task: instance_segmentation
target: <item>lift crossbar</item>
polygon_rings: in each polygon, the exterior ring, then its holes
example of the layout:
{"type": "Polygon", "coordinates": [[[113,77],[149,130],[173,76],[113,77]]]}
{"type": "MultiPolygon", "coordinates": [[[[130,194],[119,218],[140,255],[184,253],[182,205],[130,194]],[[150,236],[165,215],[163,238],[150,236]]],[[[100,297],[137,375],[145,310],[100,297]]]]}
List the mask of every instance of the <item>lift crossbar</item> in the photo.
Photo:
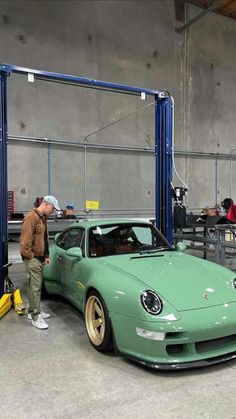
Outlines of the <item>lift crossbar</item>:
{"type": "Polygon", "coordinates": [[[34,75],[34,79],[46,80],[58,82],[64,82],[70,84],[81,86],[94,87],[98,87],[102,90],[107,90],[117,92],[125,92],[128,94],[134,93],[139,94],[144,93],[148,95],[156,96],[160,99],[163,99],[169,97],[169,93],[165,90],[155,90],[120,84],[113,83],[94,79],[81,77],[70,75],[52,72],[43,71],[6,64],[0,64],[0,70],[10,75],[12,73],[27,75],[30,74],[34,75]]]}

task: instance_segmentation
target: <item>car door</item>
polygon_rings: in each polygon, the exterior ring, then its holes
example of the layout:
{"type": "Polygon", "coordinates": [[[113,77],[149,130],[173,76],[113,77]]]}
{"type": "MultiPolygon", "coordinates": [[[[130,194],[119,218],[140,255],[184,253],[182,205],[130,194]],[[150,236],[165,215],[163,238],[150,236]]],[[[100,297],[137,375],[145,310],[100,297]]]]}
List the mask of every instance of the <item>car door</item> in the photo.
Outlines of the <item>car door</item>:
{"type": "Polygon", "coordinates": [[[86,277],[87,267],[87,261],[85,258],[85,229],[77,227],[66,230],[65,234],[60,237],[57,243],[58,248],[57,251],[57,277],[61,285],[62,294],[77,306],[82,309],[82,303],[83,291],[84,287],[83,284],[86,277]],[[67,250],[76,247],[80,247],[82,251],[83,260],[80,260],[76,257],[72,257],[67,254],[67,250]]]}

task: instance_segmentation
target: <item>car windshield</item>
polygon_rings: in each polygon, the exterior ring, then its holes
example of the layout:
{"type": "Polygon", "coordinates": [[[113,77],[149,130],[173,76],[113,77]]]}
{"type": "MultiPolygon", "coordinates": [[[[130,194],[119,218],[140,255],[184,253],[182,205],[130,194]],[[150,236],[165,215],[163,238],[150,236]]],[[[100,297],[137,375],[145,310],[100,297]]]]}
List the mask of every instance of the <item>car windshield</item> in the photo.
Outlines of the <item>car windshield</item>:
{"type": "Polygon", "coordinates": [[[170,249],[170,246],[167,241],[155,227],[151,224],[131,223],[123,224],[98,225],[90,229],[88,237],[88,253],[90,257],[97,257],[113,255],[118,255],[130,253],[150,253],[162,250],[170,249]]]}

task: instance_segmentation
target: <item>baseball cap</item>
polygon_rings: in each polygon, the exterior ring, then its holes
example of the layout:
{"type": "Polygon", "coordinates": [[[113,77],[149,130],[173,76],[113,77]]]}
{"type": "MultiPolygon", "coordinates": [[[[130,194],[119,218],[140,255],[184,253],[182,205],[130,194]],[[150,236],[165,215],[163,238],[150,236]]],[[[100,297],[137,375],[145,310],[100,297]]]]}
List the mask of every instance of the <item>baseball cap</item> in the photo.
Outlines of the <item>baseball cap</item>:
{"type": "Polygon", "coordinates": [[[44,197],[43,200],[44,201],[50,204],[52,204],[57,211],[61,211],[60,210],[57,199],[53,196],[52,195],[48,195],[44,197]]]}

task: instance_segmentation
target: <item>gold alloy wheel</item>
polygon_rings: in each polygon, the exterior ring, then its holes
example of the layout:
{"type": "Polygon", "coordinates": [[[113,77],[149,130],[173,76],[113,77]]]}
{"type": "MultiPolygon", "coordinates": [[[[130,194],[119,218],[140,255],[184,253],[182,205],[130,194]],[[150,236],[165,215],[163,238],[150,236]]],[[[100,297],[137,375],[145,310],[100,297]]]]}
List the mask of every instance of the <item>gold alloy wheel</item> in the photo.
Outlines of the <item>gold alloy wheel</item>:
{"type": "Polygon", "coordinates": [[[85,319],[86,321],[87,330],[89,337],[94,345],[98,346],[103,343],[105,332],[105,316],[103,307],[100,301],[96,296],[92,295],[88,298],[86,305],[85,319]]]}

